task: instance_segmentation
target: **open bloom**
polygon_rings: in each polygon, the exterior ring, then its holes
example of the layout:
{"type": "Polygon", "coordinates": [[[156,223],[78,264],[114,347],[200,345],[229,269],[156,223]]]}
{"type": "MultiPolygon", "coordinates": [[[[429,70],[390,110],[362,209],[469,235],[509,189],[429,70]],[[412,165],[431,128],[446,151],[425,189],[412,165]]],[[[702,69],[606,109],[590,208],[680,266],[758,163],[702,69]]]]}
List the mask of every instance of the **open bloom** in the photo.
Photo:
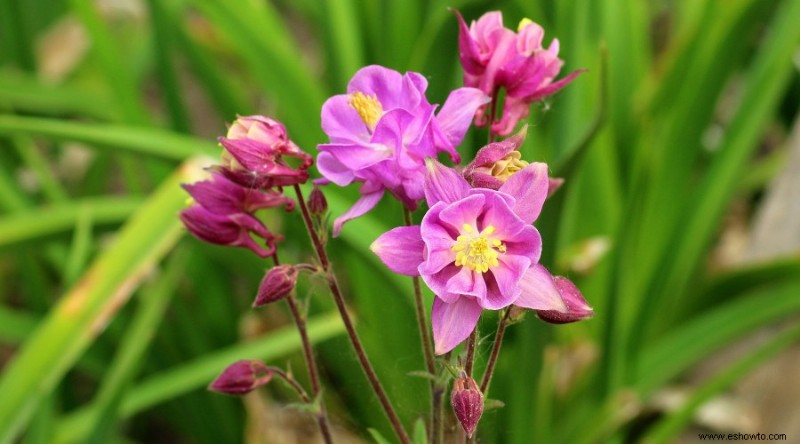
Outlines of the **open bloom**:
{"type": "MultiPolygon", "coordinates": [[[[558,58],[559,42],[555,38],[546,50],[542,45],[544,31],[541,26],[527,19],[521,21],[516,33],[504,27],[500,11],[486,13],[468,26],[461,15],[456,11],[459,22],[459,54],[464,73],[464,85],[478,88],[488,95],[495,97],[500,87],[504,88],[506,93],[501,120],[490,122],[492,132],[502,135],[510,134],[520,120],[528,116],[530,104],[556,92],[572,81],[582,71],[575,71],[560,80],[555,80],[564,62],[558,58]]],[[[482,125],[487,123],[485,106],[478,110],[475,124],[482,125]]]]}
{"type": "MultiPolygon", "coordinates": [[[[529,163],[521,158],[520,147],[524,141],[527,133],[527,124],[513,136],[502,141],[490,143],[479,150],[474,159],[463,169],[462,174],[467,181],[475,188],[488,188],[496,190],[514,174],[526,167],[529,163]]],[[[554,193],[563,183],[563,179],[548,177],[548,197],[554,193]]]]}
{"type": "Polygon", "coordinates": [[[547,167],[542,163],[532,163],[513,175],[497,190],[474,188],[455,170],[429,159],[424,185],[424,193],[430,208],[419,226],[399,227],[381,235],[370,247],[389,268],[398,273],[414,276],[419,275],[435,294],[431,318],[436,354],[442,354],[451,350],[469,336],[477,323],[483,309],[498,310],[513,304],[526,308],[551,312],[569,312],[567,305],[553,283],[553,276],[538,262],[541,252],[541,237],[532,223],[539,215],[548,190],[547,167]]]}
{"type": "Polygon", "coordinates": [[[490,100],[480,90],[473,88],[460,88],[451,92],[441,110],[435,115],[436,106],[429,103],[425,95],[427,81],[421,74],[410,72],[404,74],[379,66],[372,65],[359,70],[348,84],[347,94],[337,95],[327,100],[322,109],[322,126],[331,143],[318,145],[320,152],[316,165],[323,176],[322,183],[332,182],[342,187],[355,182],[361,183],[361,198],[344,214],[334,221],[334,236],[345,222],[364,214],[373,208],[387,190],[411,210],[415,209],[419,200],[423,198],[422,182],[424,175],[424,159],[446,151],[455,163],[460,160],[455,148],[463,138],[478,107],[490,100]]]}
{"type": "Polygon", "coordinates": [[[268,117],[256,115],[238,118],[230,127],[227,136],[218,139],[225,149],[222,159],[224,165],[213,167],[231,180],[245,187],[263,189],[303,183],[309,178],[307,170],[313,163],[313,158],[302,150],[288,138],[285,126],[281,123],[268,117]],[[298,159],[297,167],[288,164],[284,156],[298,159]]]}

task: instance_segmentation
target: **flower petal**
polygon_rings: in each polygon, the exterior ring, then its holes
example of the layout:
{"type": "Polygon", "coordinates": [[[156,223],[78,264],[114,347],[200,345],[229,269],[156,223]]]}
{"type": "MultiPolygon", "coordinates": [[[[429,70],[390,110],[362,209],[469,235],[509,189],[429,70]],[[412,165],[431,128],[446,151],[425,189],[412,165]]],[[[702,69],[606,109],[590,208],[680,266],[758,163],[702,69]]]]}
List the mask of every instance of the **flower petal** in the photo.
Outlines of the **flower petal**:
{"type": "Polygon", "coordinates": [[[455,90],[450,93],[442,108],[436,117],[439,129],[442,133],[437,136],[443,136],[448,145],[454,147],[460,144],[471,123],[477,109],[481,106],[491,101],[490,97],[486,95],[479,89],[463,87],[455,90]]]}
{"type": "Polygon", "coordinates": [[[446,291],[452,294],[466,295],[475,297],[479,302],[487,297],[487,290],[486,283],[483,278],[483,274],[473,270],[465,266],[461,266],[459,272],[450,278],[446,285],[446,291]]]}
{"type": "Polygon", "coordinates": [[[336,185],[343,186],[349,185],[355,178],[355,173],[344,165],[331,154],[326,152],[321,152],[317,158],[317,168],[327,181],[335,183],[336,185]]]}
{"type": "Polygon", "coordinates": [[[434,341],[436,354],[440,355],[450,351],[467,338],[473,331],[481,315],[481,308],[473,298],[463,297],[452,303],[446,303],[437,297],[434,301],[431,315],[434,341]]]}
{"type": "Polygon", "coordinates": [[[350,97],[346,94],[341,94],[329,98],[323,105],[321,113],[321,123],[323,131],[327,134],[333,143],[355,143],[368,141],[370,137],[369,133],[369,129],[353,106],[350,103],[350,97]]]}
{"type": "Polygon", "coordinates": [[[357,171],[361,169],[366,168],[390,157],[391,153],[386,147],[380,144],[319,144],[318,149],[323,152],[326,152],[335,157],[337,161],[350,170],[357,171]]]}
{"type": "Polygon", "coordinates": [[[548,181],[547,164],[536,162],[529,165],[514,174],[500,187],[499,191],[507,193],[514,197],[516,200],[513,210],[526,224],[530,224],[538,218],[543,204],[547,196],[548,188],[548,181]]]}
{"type": "Polygon", "coordinates": [[[381,260],[391,270],[396,273],[412,276],[419,276],[417,269],[423,261],[423,253],[424,245],[420,233],[420,226],[416,225],[414,226],[403,226],[395,228],[383,234],[371,244],[370,248],[381,260]]]}
{"type": "Polygon", "coordinates": [[[485,298],[478,301],[484,309],[496,310],[509,306],[517,299],[521,292],[520,282],[526,271],[530,266],[530,260],[526,257],[518,256],[502,255],[498,259],[500,265],[490,268],[486,277],[489,282],[487,294],[485,298]],[[489,272],[493,277],[489,280],[489,272]]]}
{"type": "Polygon", "coordinates": [[[457,172],[454,169],[446,167],[437,161],[430,158],[426,160],[426,171],[424,185],[425,197],[429,207],[431,207],[441,201],[448,203],[452,203],[457,201],[466,196],[471,188],[464,178],[457,172]]]}
{"type": "Polygon", "coordinates": [[[348,221],[361,216],[371,210],[381,199],[384,193],[383,188],[378,191],[363,194],[349,210],[335,220],[333,226],[333,236],[336,237],[338,236],[344,223],[348,221]]]}
{"type": "Polygon", "coordinates": [[[543,310],[567,313],[568,309],[559,292],[554,282],[553,277],[545,267],[539,264],[535,264],[525,272],[520,281],[521,293],[514,303],[514,305],[535,310],[543,310]]]}

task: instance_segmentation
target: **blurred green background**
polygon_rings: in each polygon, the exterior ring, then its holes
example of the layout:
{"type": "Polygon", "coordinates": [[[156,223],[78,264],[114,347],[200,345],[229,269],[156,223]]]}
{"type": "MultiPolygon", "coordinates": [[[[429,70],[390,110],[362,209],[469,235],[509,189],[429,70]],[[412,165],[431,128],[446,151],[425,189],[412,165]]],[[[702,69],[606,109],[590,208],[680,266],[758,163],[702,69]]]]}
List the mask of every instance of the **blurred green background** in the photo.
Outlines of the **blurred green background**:
{"type": "MultiPolygon", "coordinates": [[[[502,9],[508,28],[525,16],[545,26],[545,44],[557,36],[567,71],[589,69],[566,89],[533,109],[522,158],[544,162],[568,182],[547,204],[537,225],[544,237],[544,265],[573,279],[596,310],[594,320],[566,326],[546,325],[531,317],[509,328],[490,396],[506,406],[485,412],[478,442],[531,443],[672,442],[688,429],[715,430],[714,424],[697,424],[696,409],[800,339],[800,256],[796,247],[778,258],[747,262],[747,249],[725,241],[749,229],[773,179],[784,170],[792,146],[789,134],[800,103],[798,67],[800,0],[589,1],[258,0],[0,0],[0,443],[135,442],[162,443],[308,442],[317,438],[313,420],[284,406],[295,401],[279,384],[243,402],[207,392],[204,386],[232,360],[261,357],[273,365],[289,365],[306,381],[299,343],[287,312],[281,304],[255,312],[248,308],[267,264],[249,252],[206,245],[185,234],[176,217],[187,197],[177,184],[191,180],[220,153],[214,142],[236,115],[265,114],[285,122],[293,141],[311,153],[326,140],[318,119],[325,98],[341,92],[359,67],[374,63],[427,75],[431,103],[440,103],[461,83],[454,7],[470,22],[489,10],[502,9]],[[656,401],[708,356],[768,326],[772,334],[694,382],[682,402],[667,409],[656,401]]],[[[351,222],[329,246],[370,357],[409,429],[428,407],[428,381],[408,374],[424,368],[414,321],[410,280],[390,273],[366,248],[378,235],[403,221],[398,203],[386,201],[366,217],[351,222]]],[[[310,328],[320,357],[329,411],[341,442],[369,441],[368,426],[390,438],[391,431],[367,387],[323,283],[312,280],[301,283],[300,296],[310,298],[310,328]]],[[[271,230],[284,233],[283,262],[311,260],[298,214],[267,214],[271,230]]],[[[333,215],[341,214],[356,198],[355,189],[325,189],[333,215]]],[[[497,317],[489,312],[482,320],[478,372],[486,359],[497,317]]],[[[459,149],[466,160],[487,140],[484,130],[472,130],[459,149]]]]}

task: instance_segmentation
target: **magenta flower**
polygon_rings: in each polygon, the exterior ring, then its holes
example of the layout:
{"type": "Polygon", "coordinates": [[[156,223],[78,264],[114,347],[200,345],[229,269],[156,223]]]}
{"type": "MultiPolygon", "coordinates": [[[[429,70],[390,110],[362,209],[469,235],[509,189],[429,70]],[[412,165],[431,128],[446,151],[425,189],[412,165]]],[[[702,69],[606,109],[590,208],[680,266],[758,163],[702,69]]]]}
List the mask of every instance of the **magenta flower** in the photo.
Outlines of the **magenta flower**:
{"type": "MultiPolygon", "coordinates": [[[[560,80],[554,81],[564,62],[558,58],[559,42],[555,38],[546,50],[542,45],[544,31],[542,27],[527,19],[521,21],[517,34],[503,26],[502,15],[499,11],[486,13],[468,27],[461,14],[455,11],[459,21],[459,50],[461,63],[464,70],[464,82],[466,86],[476,87],[496,99],[499,88],[504,88],[506,92],[501,119],[490,122],[492,132],[501,135],[509,135],[520,121],[527,117],[531,103],[544,98],[558,91],[572,81],[581,71],[575,71],[560,80]]],[[[487,124],[486,105],[478,110],[475,120],[479,126],[487,124]]]]}
{"type": "Polygon", "coordinates": [[[468,437],[471,438],[483,413],[484,405],[483,395],[475,380],[462,372],[462,375],[454,380],[451,395],[451,405],[455,415],[468,437]]]}
{"type": "Polygon", "coordinates": [[[190,233],[199,239],[214,244],[248,248],[261,257],[268,257],[274,253],[276,238],[253,213],[261,209],[285,206],[287,211],[293,209],[294,201],[275,190],[262,191],[257,189],[246,188],[235,183],[220,174],[212,174],[211,179],[191,184],[182,184],[183,188],[192,196],[195,204],[180,213],[180,218],[190,233]],[[264,240],[266,248],[253,239],[253,235],[264,240]]]}
{"type": "Polygon", "coordinates": [[[421,277],[435,294],[431,318],[436,354],[442,354],[451,350],[469,336],[477,323],[483,309],[498,310],[514,304],[525,308],[566,313],[569,309],[553,283],[553,276],[538,262],[541,252],[541,237],[531,224],[539,215],[548,190],[547,166],[542,163],[530,164],[512,176],[497,190],[471,187],[457,171],[430,160],[423,187],[426,199],[430,207],[419,226],[399,227],[381,235],[370,247],[390,269],[398,273],[421,277]]]}
{"type": "Polygon", "coordinates": [[[223,153],[223,165],[213,168],[231,180],[245,187],[263,189],[305,183],[309,177],[306,170],[313,164],[313,158],[298,147],[289,139],[284,124],[267,117],[255,115],[256,116],[239,117],[230,127],[227,136],[218,139],[225,149],[223,153]],[[299,159],[299,165],[295,168],[288,164],[283,157],[291,157],[299,159]]]}
{"type": "Polygon", "coordinates": [[[403,75],[387,68],[373,65],[360,69],[348,83],[347,94],[330,97],[322,107],[322,126],[331,143],[318,145],[317,167],[324,177],[320,183],[332,182],[342,187],[355,182],[361,183],[361,197],[349,210],[334,221],[334,236],[338,233],[345,222],[364,214],[373,208],[387,190],[411,210],[415,209],[419,200],[423,198],[422,182],[424,175],[424,159],[446,151],[454,162],[461,160],[455,148],[463,138],[478,107],[490,100],[481,91],[473,88],[460,88],[451,92],[441,110],[435,115],[436,106],[429,103],[425,95],[428,81],[420,74],[411,71],[403,75]]]}

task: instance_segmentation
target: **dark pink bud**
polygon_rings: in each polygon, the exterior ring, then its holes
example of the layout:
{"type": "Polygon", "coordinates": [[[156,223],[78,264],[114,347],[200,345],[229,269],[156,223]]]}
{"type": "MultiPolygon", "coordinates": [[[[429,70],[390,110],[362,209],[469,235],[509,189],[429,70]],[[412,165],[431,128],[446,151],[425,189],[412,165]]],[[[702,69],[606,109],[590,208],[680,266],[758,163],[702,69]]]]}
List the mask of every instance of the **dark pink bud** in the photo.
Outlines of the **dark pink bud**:
{"type": "Polygon", "coordinates": [[[327,211],[328,206],[327,201],[323,193],[319,187],[315,184],[309,196],[308,201],[308,209],[312,215],[312,216],[319,217],[323,216],[327,211]]]}
{"type": "Polygon", "coordinates": [[[451,404],[454,412],[458,420],[469,437],[471,437],[475,430],[482,414],[484,406],[483,396],[479,388],[474,379],[463,374],[462,376],[455,379],[451,396],[451,404]]]}
{"type": "Polygon", "coordinates": [[[272,379],[273,375],[267,366],[262,362],[258,360],[240,360],[227,367],[208,387],[209,390],[230,395],[243,395],[248,393],[258,387],[266,384],[272,379]]]}
{"type": "Polygon", "coordinates": [[[252,305],[255,308],[281,299],[287,296],[294,288],[296,284],[298,272],[294,266],[290,265],[278,265],[269,270],[265,275],[260,284],[257,296],[252,305]]]}
{"type": "Polygon", "coordinates": [[[238,213],[227,215],[213,213],[206,208],[198,205],[194,205],[180,212],[180,218],[190,233],[199,239],[213,244],[235,246],[247,248],[263,258],[274,254],[276,237],[257,219],[248,213],[238,213]],[[251,232],[265,240],[267,249],[260,245],[251,237],[251,232]]]}
{"type": "Polygon", "coordinates": [[[563,184],[565,180],[563,178],[559,178],[549,177],[548,180],[548,187],[547,198],[551,197],[563,184]]]}
{"type": "Polygon", "coordinates": [[[199,205],[216,214],[225,215],[240,213],[252,213],[260,209],[271,208],[285,205],[288,212],[294,207],[294,201],[277,190],[270,190],[262,191],[246,188],[230,180],[221,174],[212,174],[211,179],[189,184],[181,185],[199,205]]]}
{"type": "Polygon", "coordinates": [[[574,322],[593,317],[594,311],[588,304],[577,287],[567,278],[560,276],[553,276],[553,282],[567,308],[566,312],[554,310],[536,310],[537,316],[545,322],[556,324],[561,324],[574,322]]]}

